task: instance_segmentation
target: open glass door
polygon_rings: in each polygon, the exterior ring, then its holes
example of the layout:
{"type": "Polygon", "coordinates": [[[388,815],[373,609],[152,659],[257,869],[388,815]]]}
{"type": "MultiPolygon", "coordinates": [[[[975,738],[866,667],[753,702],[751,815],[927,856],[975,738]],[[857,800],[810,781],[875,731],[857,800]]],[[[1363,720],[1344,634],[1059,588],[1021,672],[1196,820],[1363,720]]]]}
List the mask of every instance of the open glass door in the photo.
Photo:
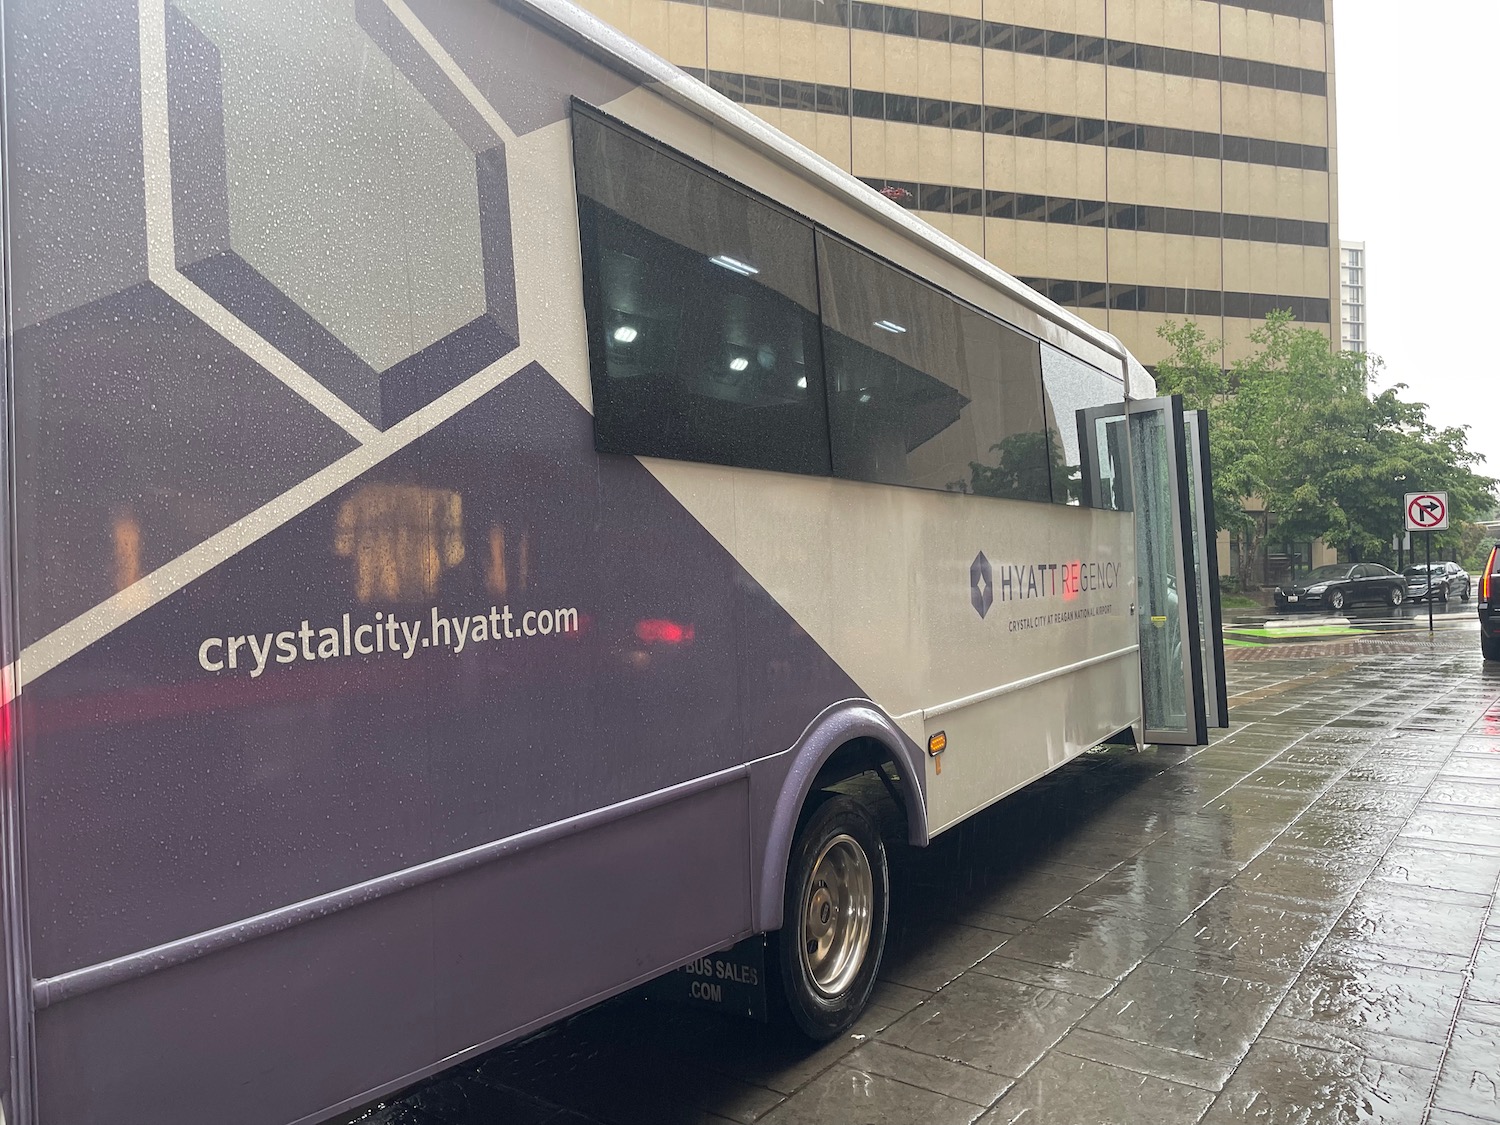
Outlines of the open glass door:
{"type": "Polygon", "coordinates": [[[1229,727],[1226,674],[1223,656],[1222,614],[1218,581],[1217,527],[1213,502],[1212,468],[1209,454],[1207,410],[1184,412],[1187,439],[1189,490],[1193,540],[1192,558],[1198,575],[1199,633],[1205,680],[1205,708],[1208,726],[1229,727]]]}
{"type": "Polygon", "coordinates": [[[1193,497],[1194,478],[1189,469],[1189,444],[1180,395],[1130,403],[1128,409],[1131,473],[1137,536],[1137,598],[1146,742],[1201,746],[1208,739],[1208,710],[1205,699],[1204,636],[1200,615],[1200,550],[1207,536],[1196,537],[1193,497]]]}

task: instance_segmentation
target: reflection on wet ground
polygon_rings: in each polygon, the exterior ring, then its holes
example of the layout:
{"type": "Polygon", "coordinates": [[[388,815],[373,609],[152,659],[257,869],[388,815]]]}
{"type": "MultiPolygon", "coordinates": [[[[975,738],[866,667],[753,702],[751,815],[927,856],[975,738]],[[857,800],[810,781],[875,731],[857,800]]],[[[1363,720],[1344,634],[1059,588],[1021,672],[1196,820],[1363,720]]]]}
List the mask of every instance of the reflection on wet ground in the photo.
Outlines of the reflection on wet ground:
{"type": "Polygon", "coordinates": [[[624,996],[527,1042],[487,1054],[358,1117],[368,1125],[671,1125],[728,1121],[788,1125],[1012,1125],[1381,1122],[1442,1125],[1500,1120],[1500,667],[1482,665],[1473,628],[1446,628],[1414,653],[1353,652],[1230,662],[1234,726],[1200,752],[1165,749],[1087,756],[936,841],[930,849],[895,851],[891,946],[873,1005],[854,1033],[818,1049],[757,1025],[624,996]]]}
{"type": "Polygon", "coordinates": [[[1301,611],[1233,610],[1225,612],[1224,631],[1227,660],[1234,662],[1320,658],[1349,655],[1422,655],[1430,652],[1433,642],[1445,643],[1453,639],[1429,637],[1429,632],[1455,630],[1468,633],[1472,645],[1476,626],[1474,605],[1455,598],[1446,603],[1433,603],[1430,618],[1427,604],[1406,603],[1400,606],[1368,605],[1352,607],[1340,616],[1301,611]]]}

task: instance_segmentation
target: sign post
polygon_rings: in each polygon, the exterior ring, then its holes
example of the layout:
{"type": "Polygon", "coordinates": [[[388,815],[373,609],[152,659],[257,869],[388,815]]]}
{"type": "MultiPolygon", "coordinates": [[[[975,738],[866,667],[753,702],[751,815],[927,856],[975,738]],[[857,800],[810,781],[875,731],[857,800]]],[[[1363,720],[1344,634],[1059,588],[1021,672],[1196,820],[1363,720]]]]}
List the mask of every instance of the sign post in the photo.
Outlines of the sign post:
{"type": "Polygon", "coordinates": [[[1426,532],[1427,601],[1428,605],[1429,633],[1433,631],[1431,552],[1431,537],[1433,532],[1445,530],[1449,527],[1449,514],[1447,492],[1410,493],[1405,495],[1405,527],[1408,532],[1415,531],[1426,532]]]}

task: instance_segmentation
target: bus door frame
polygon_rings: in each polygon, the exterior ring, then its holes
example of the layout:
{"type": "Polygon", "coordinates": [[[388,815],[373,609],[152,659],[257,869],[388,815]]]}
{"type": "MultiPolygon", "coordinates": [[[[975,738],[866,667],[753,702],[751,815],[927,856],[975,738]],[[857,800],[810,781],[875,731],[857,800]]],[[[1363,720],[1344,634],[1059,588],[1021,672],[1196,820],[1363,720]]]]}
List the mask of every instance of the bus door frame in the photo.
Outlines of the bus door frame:
{"type": "Polygon", "coordinates": [[[1217,544],[1218,529],[1213,497],[1213,476],[1210,452],[1208,410],[1184,411],[1192,486],[1191,495],[1196,541],[1201,549],[1197,562],[1201,632],[1205,665],[1207,722],[1211,727],[1226,728],[1230,725],[1224,652],[1221,595],[1218,581],[1219,567],[1217,544]]]}
{"type": "Polygon", "coordinates": [[[1132,494],[1137,536],[1137,599],[1141,648],[1142,702],[1145,741],[1161,745],[1206,746],[1210,717],[1216,726],[1227,725],[1227,696],[1223,671],[1221,626],[1215,577],[1217,569],[1206,419],[1195,419],[1190,431],[1180,394],[1128,402],[1132,494]],[[1159,664],[1160,638],[1152,631],[1170,623],[1170,614],[1151,611],[1168,607],[1153,605],[1144,569],[1160,544],[1151,543],[1149,533],[1169,530],[1168,556],[1175,571],[1178,663],[1159,664]],[[1152,489],[1143,477],[1147,467],[1136,433],[1155,414],[1166,431],[1161,449],[1168,492],[1169,528],[1152,528],[1148,521],[1152,489]],[[1152,701],[1159,696],[1150,679],[1158,670],[1181,680],[1166,686],[1182,704],[1182,719],[1151,713],[1152,701]],[[1213,677],[1214,697],[1210,703],[1206,689],[1208,676],[1213,677]]]}

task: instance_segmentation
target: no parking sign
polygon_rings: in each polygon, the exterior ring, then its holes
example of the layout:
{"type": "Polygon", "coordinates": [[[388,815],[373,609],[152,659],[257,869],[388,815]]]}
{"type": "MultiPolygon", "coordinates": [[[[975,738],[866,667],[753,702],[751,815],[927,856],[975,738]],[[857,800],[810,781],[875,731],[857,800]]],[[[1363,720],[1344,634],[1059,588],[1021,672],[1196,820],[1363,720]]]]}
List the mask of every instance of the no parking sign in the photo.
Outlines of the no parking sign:
{"type": "Polygon", "coordinates": [[[1405,495],[1405,528],[1409,531],[1437,531],[1449,529],[1449,514],[1447,492],[1412,493],[1405,495]]]}

